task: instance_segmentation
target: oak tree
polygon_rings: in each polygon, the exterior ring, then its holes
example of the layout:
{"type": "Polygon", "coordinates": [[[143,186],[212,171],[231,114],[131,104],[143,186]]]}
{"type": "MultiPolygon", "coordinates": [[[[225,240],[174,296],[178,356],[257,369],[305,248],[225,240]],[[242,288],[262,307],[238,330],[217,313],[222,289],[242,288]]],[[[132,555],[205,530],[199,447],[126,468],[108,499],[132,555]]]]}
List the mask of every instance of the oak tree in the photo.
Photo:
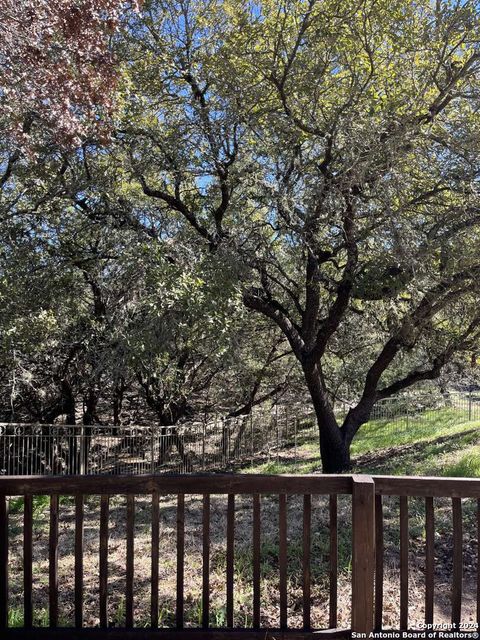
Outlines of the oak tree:
{"type": "Polygon", "coordinates": [[[268,319],[282,331],[300,367],[317,416],[324,472],[338,472],[350,466],[349,447],[360,426],[368,420],[375,402],[436,376],[457,351],[473,349],[480,335],[478,242],[480,227],[478,202],[480,19],[478,2],[448,2],[303,0],[219,1],[152,0],[132,23],[120,47],[128,64],[132,89],[118,133],[118,145],[129,157],[131,176],[162,212],[187,221],[204,245],[204,251],[236,265],[244,306],[268,319]],[[342,423],[335,416],[331,385],[332,367],[356,369],[359,380],[356,398],[342,423]]]}

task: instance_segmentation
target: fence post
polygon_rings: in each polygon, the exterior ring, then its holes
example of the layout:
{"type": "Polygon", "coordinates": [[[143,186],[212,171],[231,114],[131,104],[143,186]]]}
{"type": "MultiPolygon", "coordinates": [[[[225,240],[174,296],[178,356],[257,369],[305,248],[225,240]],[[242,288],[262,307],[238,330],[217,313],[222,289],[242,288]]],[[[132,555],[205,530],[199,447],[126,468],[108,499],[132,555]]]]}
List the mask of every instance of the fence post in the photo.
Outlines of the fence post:
{"type": "Polygon", "coordinates": [[[228,460],[227,462],[229,465],[232,460],[232,446],[231,448],[232,441],[232,422],[231,418],[226,420],[227,426],[228,448],[228,460]]]}
{"type": "Polygon", "coordinates": [[[151,473],[154,474],[155,470],[155,428],[152,424],[151,431],[151,439],[150,443],[151,449],[151,473]]]}
{"type": "Polygon", "coordinates": [[[280,438],[279,428],[278,411],[278,404],[276,404],[275,407],[275,413],[276,433],[276,439],[277,459],[277,465],[279,462],[279,458],[280,438]]]}
{"type": "Polygon", "coordinates": [[[86,453],[85,427],[83,422],[80,429],[80,475],[85,475],[86,471],[87,454],[86,453]]]}
{"type": "Polygon", "coordinates": [[[298,422],[298,418],[299,417],[295,416],[294,421],[294,438],[295,458],[295,466],[297,463],[297,432],[298,422]]]}
{"type": "Polygon", "coordinates": [[[375,562],[375,530],[374,526],[375,485],[372,477],[366,476],[352,475],[352,482],[352,631],[369,634],[374,628],[374,584],[375,562]]]}
{"type": "Polygon", "coordinates": [[[1,494],[0,499],[0,629],[6,629],[8,625],[8,588],[9,584],[8,573],[8,514],[9,506],[7,497],[1,494]]]}
{"type": "Polygon", "coordinates": [[[406,411],[406,422],[407,430],[409,429],[410,423],[410,394],[407,394],[406,397],[407,402],[406,411]]]}
{"type": "Polygon", "coordinates": [[[205,471],[206,467],[206,430],[207,428],[206,421],[205,419],[203,423],[202,440],[202,470],[205,471]]]}
{"type": "Polygon", "coordinates": [[[254,462],[254,439],[253,418],[253,409],[250,413],[250,425],[251,445],[251,465],[253,468],[254,462]]]}
{"type": "Polygon", "coordinates": [[[468,400],[468,420],[471,421],[472,419],[472,391],[470,387],[469,391],[468,400]]]}
{"type": "Polygon", "coordinates": [[[289,423],[288,419],[289,419],[288,409],[288,405],[285,405],[285,446],[288,446],[289,442],[289,423]]]}

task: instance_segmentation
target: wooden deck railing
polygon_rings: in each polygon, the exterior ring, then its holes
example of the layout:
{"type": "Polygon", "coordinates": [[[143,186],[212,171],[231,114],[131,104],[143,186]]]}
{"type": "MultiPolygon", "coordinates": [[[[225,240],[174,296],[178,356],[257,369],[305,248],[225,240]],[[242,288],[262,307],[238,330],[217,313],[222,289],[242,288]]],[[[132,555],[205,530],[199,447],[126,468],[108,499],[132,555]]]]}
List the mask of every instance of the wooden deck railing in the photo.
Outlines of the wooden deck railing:
{"type": "MultiPolygon", "coordinates": [[[[433,623],[434,565],[434,497],[451,497],[453,509],[453,541],[452,623],[461,621],[462,583],[462,498],[480,498],[480,481],[463,479],[339,476],[189,475],[185,476],[93,477],[0,477],[0,638],[145,638],[182,639],[192,637],[219,639],[243,637],[254,638],[278,638],[348,637],[351,631],[366,632],[382,628],[384,569],[384,549],[383,496],[399,496],[400,503],[400,628],[408,629],[408,592],[409,497],[424,497],[426,512],[425,623],[433,623]],[[278,496],[279,628],[267,629],[261,622],[261,539],[262,535],[261,500],[264,495],[278,496]],[[329,629],[314,629],[311,624],[312,574],[312,496],[328,496],[329,629]],[[252,626],[247,629],[234,628],[236,496],[247,496],[252,512],[252,626]],[[201,623],[198,628],[185,627],[185,495],[202,496],[202,566],[201,623]],[[126,496],[125,628],[111,627],[108,612],[109,574],[109,511],[112,496],[126,496]],[[159,525],[160,497],[176,495],[176,603],[174,628],[159,628],[159,577],[161,534],[159,525]],[[49,628],[34,627],[33,584],[33,499],[35,495],[50,495],[48,554],[49,628]],[[226,495],[226,627],[212,628],[210,621],[211,496],[226,495]],[[150,620],[148,629],[139,626],[134,614],[135,536],[136,496],[151,496],[150,620]],[[99,628],[86,628],[84,617],[84,514],[85,496],[100,495],[99,535],[99,628]],[[59,627],[59,578],[58,567],[60,496],[74,496],[74,627],[59,627]],[[8,564],[10,551],[8,502],[11,496],[23,496],[23,628],[8,628],[10,583],[8,564]],[[287,496],[300,496],[302,501],[301,565],[302,571],[302,628],[289,627],[288,580],[287,496]],[[338,628],[337,606],[338,562],[338,496],[351,496],[351,622],[347,628],[338,628]]],[[[480,612],[480,575],[479,571],[478,608],[480,612]]]]}
{"type": "Polygon", "coordinates": [[[408,559],[409,537],[409,498],[423,498],[425,502],[425,584],[424,623],[431,626],[434,622],[434,563],[435,539],[434,498],[450,498],[452,507],[453,544],[451,587],[451,617],[452,629],[459,629],[461,621],[463,570],[463,537],[462,498],[475,498],[477,502],[476,507],[477,570],[476,623],[465,623],[465,629],[472,631],[477,630],[480,623],[480,485],[480,480],[460,478],[408,477],[374,476],[375,493],[376,568],[375,573],[375,629],[380,630],[383,624],[384,547],[383,540],[383,496],[399,496],[400,507],[400,630],[409,629],[408,603],[409,589],[409,568],[408,559]]]}

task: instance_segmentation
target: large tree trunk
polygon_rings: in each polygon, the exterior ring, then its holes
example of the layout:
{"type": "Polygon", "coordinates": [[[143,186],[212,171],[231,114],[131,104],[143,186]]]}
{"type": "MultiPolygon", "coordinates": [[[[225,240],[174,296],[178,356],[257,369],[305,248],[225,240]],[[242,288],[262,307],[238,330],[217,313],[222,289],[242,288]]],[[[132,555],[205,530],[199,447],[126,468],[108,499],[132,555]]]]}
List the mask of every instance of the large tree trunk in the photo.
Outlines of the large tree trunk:
{"type": "Polygon", "coordinates": [[[344,432],[340,429],[334,414],[333,408],[330,404],[322,384],[320,371],[316,363],[305,363],[303,367],[305,379],[309,390],[316,415],[319,431],[320,449],[323,473],[340,473],[349,470],[351,466],[350,459],[350,448],[344,437],[344,432]]]}

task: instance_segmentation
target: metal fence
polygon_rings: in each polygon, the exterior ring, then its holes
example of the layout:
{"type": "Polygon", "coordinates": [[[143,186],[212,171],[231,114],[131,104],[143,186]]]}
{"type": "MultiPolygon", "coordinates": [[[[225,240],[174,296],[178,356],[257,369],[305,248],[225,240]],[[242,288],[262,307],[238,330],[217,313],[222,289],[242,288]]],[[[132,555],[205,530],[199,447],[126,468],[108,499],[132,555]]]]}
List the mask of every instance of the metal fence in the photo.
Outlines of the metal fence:
{"type": "MultiPolygon", "coordinates": [[[[317,442],[318,429],[312,409],[306,403],[277,405],[266,409],[257,409],[247,416],[232,418],[215,418],[211,420],[166,427],[156,425],[138,426],[0,424],[0,475],[132,474],[153,473],[180,473],[225,470],[237,465],[247,465],[260,457],[267,460],[277,458],[297,460],[298,448],[306,442],[317,442]]],[[[480,420],[480,393],[450,392],[442,395],[437,392],[404,395],[379,401],[372,412],[370,428],[380,428],[398,432],[425,428],[430,423],[446,426],[472,421],[480,420]]],[[[349,409],[348,403],[341,403],[337,408],[337,416],[340,421],[349,409]]]]}
{"type": "Polygon", "coordinates": [[[294,416],[286,406],[268,411],[256,411],[246,416],[234,418],[216,418],[212,420],[167,427],[155,425],[147,426],[134,426],[7,424],[0,424],[0,475],[134,474],[168,472],[173,473],[224,470],[235,464],[246,464],[259,454],[272,455],[290,441],[295,441],[300,415],[307,416],[308,412],[297,407],[294,416]]]}

